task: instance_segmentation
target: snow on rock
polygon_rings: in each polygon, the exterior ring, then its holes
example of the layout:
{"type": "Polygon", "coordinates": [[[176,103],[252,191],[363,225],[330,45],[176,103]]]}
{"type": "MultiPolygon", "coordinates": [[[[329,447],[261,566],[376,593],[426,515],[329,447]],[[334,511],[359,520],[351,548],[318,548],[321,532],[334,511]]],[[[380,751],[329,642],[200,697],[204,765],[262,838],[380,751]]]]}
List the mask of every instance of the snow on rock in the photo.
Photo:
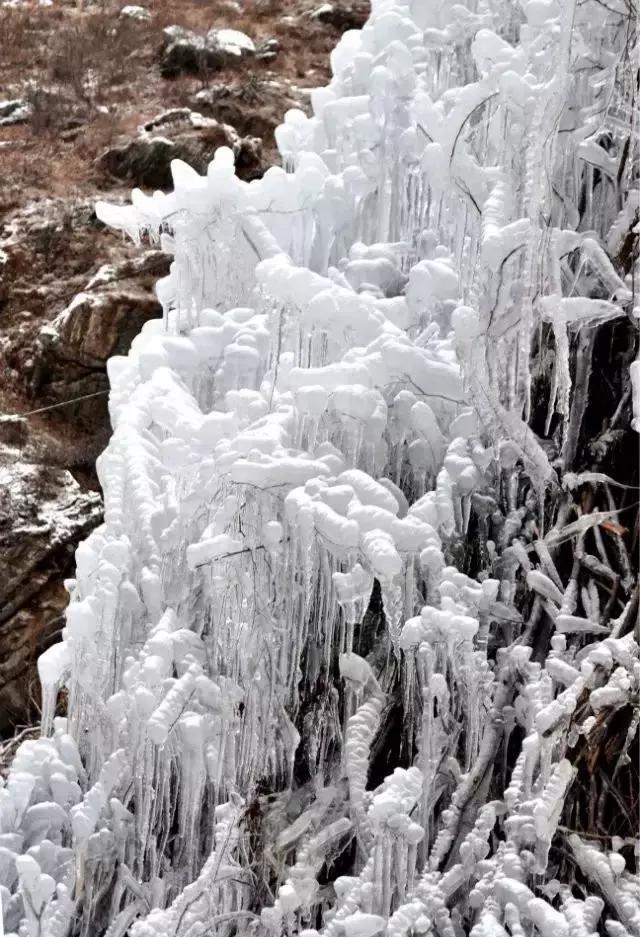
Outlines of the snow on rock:
{"type": "Polygon", "coordinates": [[[0,101],[0,126],[6,126],[14,124],[26,122],[31,114],[31,107],[28,101],[21,99],[12,99],[10,100],[4,100],[0,101]]]}
{"type": "Polygon", "coordinates": [[[144,23],[149,21],[153,17],[150,11],[144,7],[137,5],[126,5],[120,9],[120,17],[144,23]]]}
{"type": "Polygon", "coordinates": [[[232,29],[217,29],[210,31],[207,35],[207,39],[210,43],[215,45],[223,52],[228,55],[239,57],[246,54],[255,52],[255,46],[252,40],[244,33],[238,30],[232,29]]]}
{"type": "Polygon", "coordinates": [[[214,70],[231,67],[238,65],[246,58],[255,56],[256,48],[252,39],[244,33],[238,30],[225,28],[214,28],[203,36],[181,26],[169,25],[163,31],[163,46],[160,65],[162,76],[171,78],[184,73],[198,73],[202,68],[214,70]]]}
{"type": "Polygon", "coordinates": [[[237,158],[239,167],[244,166],[248,174],[254,173],[261,164],[261,141],[256,137],[243,137],[230,125],[186,108],[174,108],[159,114],[140,128],[137,135],[130,139],[117,140],[102,153],[98,161],[99,166],[111,176],[156,189],[169,187],[172,183],[171,167],[172,161],[183,160],[201,171],[205,169],[217,149],[224,146],[231,148],[237,158]]]}

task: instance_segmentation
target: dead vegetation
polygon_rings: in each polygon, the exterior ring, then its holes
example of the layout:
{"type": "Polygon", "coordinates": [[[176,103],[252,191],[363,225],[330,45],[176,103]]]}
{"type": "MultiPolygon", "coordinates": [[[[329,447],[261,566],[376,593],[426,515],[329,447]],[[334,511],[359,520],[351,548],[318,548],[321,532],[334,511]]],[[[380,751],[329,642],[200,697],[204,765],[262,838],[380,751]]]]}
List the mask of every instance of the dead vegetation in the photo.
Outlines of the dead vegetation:
{"type": "MultiPolygon", "coordinates": [[[[0,219],[28,198],[64,194],[75,187],[89,194],[114,185],[94,164],[104,149],[166,109],[185,105],[195,94],[217,82],[242,91],[277,76],[315,87],[327,80],[329,54],[339,34],[334,28],[311,20],[308,14],[318,5],[304,0],[292,4],[281,0],[249,0],[244,13],[238,13],[229,2],[194,0],[152,0],[145,4],[151,18],[139,21],[119,14],[124,3],[103,0],[96,4],[58,3],[46,8],[34,5],[4,9],[0,22],[0,99],[19,98],[28,102],[31,114],[27,123],[0,128],[4,181],[0,202],[0,219]],[[275,38],[280,46],[275,62],[254,61],[239,73],[202,69],[199,74],[165,80],[157,65],[165,27],[176,24],[202,34],[213,28],[232,27],[246,32],[258,43],[275,38]]],[[[269,133],[275,117],[238,130],[256,136],[269,133]]],[[[271,89],[274,114],[282,115],[275,92],[271,89]]],[[[275,150],[269,149],[269,159],[276,159],[275,150]]]]}

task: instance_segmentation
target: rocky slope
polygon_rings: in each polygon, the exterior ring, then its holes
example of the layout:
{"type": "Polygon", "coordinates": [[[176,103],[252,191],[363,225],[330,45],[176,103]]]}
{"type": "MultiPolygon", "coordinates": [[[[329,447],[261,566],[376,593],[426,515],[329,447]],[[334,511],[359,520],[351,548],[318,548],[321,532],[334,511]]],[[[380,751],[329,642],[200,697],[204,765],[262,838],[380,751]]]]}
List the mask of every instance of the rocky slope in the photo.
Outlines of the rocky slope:
{"type": "Polygon", "coordinates": [[[72,4],[55,0],[51,5],[2,4],[0,33],[0,158],[3,174],[0,196],[0,469],[0,731],[10,735],[15,726],[37,718],[38,702],[35,657],[58,633],[66,598],[62,580],[72,571],[74,547],[100,519],[100,498],[93,466],[109,435],[105,363],[112,354],[123,354],[145,320],[160,314],[152,284],[167,271],[168,258],[150,244],[138,249],[106,232],[94,213],[96,198],[126,199],[132,186],[159,190],[170,186],[169,163],[180,157],[202,170],[220,144],[232,147],[243,178],[254,178],[275,161],[274,131],[287,108],[307,108],[309,89],[326,83],[330,53],[342,31],[362,25],[369,5],[359,0],[323,4],[309,0],[216,0],[208,2],[150,0],[141,6],[106,3],[72,4]]]}

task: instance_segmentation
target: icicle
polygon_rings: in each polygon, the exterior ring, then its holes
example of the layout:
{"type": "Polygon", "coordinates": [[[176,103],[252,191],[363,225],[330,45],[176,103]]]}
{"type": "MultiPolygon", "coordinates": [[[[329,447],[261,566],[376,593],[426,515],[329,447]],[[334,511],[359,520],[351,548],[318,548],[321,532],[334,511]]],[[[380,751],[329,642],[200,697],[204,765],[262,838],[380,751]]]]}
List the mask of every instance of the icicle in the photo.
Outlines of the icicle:
{"type": "MultiPolygon", "coordinates": [[[[584,900],[548,861],[580,750],[610,710],[622,716],[638,693],[635,580],[614,502],[597,511],[578,508],[578,486],[611,484],[604,472],[557,477],[580,457],[597,324],[624,318],[632,302],[635,132],[630,120],[625,15],[600,4],[490,1],[468,5],[375,0],[363,30],[347,30],[331,56],[332,80],[311,93],[311,116],[292,110],[276,133],[284,164],[247,184],[236,177],[234,152],[220,147],[203,177],[175,160],[173,193],[132,193],[132,206],[98,205],[104,222],[172,253],[171,273],[156,285],[164,320],[147,322],[127,354],[108,362],[113,437],[97,468],[105,497],[104,523],[80,546],[62,643],[41,656],[42,738],[21,744],[0,790],[0,884],[6,932],[36,937],[65,937],[79,908],[79,937],[98,932],[114,937],[194,937],[204,928],[217,937],[260,931],[309,937],[493,934],[589,937],[599,927],[618,937],[638,932],[637,897],[620,848],[604,853],[568,839],[584,877],[584,900]],[[562,460],[553,461],[555,440],[539,440],[538,394],[546,387],[546,322],[554,329],[555,357],[544,436],[563,419],[562,460]],[[54,718],[58,694],[68,693],[68,722],[54,718]],[[579,329],[576,377],[570,386],[575,329],[579,329]],[[613,592],[604,608],[601,582],[613,592]]],[[[638,429],[640,372],[635,361],[614,421],[632,397],[633,428],[638,429]]],[[[612,785],[627,767],[621,753],[612,785]]]]}

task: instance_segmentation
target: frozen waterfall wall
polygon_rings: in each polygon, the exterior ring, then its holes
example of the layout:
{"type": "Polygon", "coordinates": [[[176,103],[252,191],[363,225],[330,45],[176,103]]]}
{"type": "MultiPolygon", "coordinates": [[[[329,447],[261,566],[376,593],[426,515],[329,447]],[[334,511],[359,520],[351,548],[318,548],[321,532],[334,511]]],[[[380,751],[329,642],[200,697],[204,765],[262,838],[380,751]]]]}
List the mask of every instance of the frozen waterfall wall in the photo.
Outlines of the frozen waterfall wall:
{"type": "MultiPolygon", "coordinates": [[[[625,786],[636,736],[640,665],[632,626],[637,610],[637,579],[611,496],[610,478],[578,463],[587,387],[569,357],[577,335],[584,361],[597,328],[620,319],[635,329],[633,231],[640,205],[639,140],[632,106],[639,51],[633,12],[621,1],[470,0],[468,6],[418,0],[375,0],[365,29],[346,33],[331,57],[334,79],[311,94],[313,117],[291,111],[276,134],[284,166],[247,185],[235,177],[232,153],[220,149],[205,178],[175,161],[171,195],[134,193],[130,207],[99,205],[100,218],[134,238],[149,237],[175,256],[170,275],[157,286],[165,318],[147,323],[126,357],[110,360],[112,439],[98,466],[105,497],[105,523],[79,547],[63,642],[42,656],[43,738],[21,745],[0,795],[0,884],[5,933],[29,937],[145,937],[499,935],[640,935],[640,890],[625,822],[597,840],[578,834],[580,752],[603,720],[616,715],[627,732],[614,782],[625,786]],[[535,434],[533,386],[544,387],[546,416],[535,434]],[[67,717],[53,717],[61,688],[68,690],[67,717]],[[610,603],[600,584],[608,574],[617,582],[610,603]],[[587,483],[595,493],[589,509],[576,493],[587,483]]],[[[638,363],[623,375],[624,405],[640,420],[638,363]]]]}

